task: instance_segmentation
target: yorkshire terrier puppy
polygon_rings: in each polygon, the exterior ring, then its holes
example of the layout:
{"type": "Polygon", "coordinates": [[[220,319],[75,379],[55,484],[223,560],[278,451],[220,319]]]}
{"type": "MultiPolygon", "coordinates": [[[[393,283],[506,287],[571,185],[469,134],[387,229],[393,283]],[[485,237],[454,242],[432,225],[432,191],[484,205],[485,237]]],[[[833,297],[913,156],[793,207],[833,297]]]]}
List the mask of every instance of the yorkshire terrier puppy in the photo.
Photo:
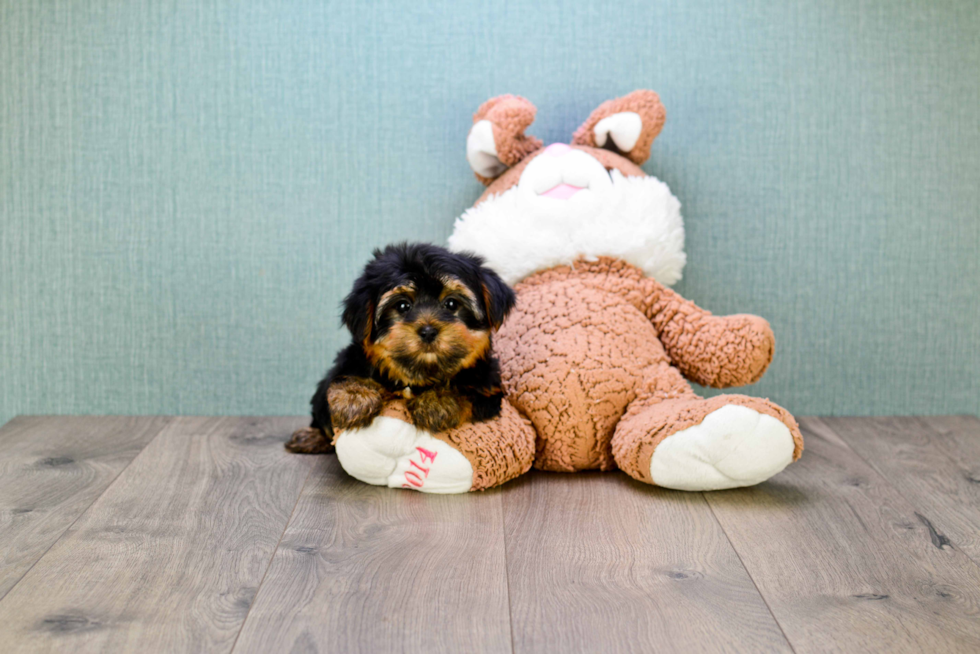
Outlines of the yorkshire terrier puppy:
{"type": "Polygon", "coordinates": [[[414,426],[433,432],[445,431],[468,421],[480,422],[498,416],[503,396],[497,360],[493,357],[491,336],[514,305],[515,293],[477,256],[452,253],[438,246],[423,244],[400,244],[377,250],[344,302],[342,321],[353,336],[352,343],[338,353],[334,365],[319,384],[311,400],[312,420],[309,428],[297,430],[285,447],[294,453],[332,453],[334,431],[368,426],[391,399],[404,398],[414,426]]]}

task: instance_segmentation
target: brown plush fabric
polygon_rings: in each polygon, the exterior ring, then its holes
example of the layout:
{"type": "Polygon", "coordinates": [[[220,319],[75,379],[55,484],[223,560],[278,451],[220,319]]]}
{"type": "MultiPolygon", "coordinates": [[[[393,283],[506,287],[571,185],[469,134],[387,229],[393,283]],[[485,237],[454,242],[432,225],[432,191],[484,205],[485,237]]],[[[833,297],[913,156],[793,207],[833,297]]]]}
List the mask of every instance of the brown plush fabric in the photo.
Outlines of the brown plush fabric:
{"type": "MultiPolygon", "coordinates": [[[[474,124],[482,120],[488,120],[492,125],[494,138],[498,159],[507,166],[513,166],[533,152],[542,148],[543,142],[538,138],[524,134],[524,130],[533,122],[537,108],[525,98],[508,94],[493,98],[481,105],[473,117],[474,124]]],[[[475,177],[488,186],[493,180],[475,173],[475,177]]]]}
{"type": "Polygon", "coordinates": [[[518,288],[528,285],[546,284],[555,280],[574,278],[587,287],[618,295],[642,312],[653,324],[659,340],[673,364],[677,366],[685,377],[702,385],[723,388],[750,384],[759,380],[771,362],[775,347],[774,337],[768,322],[757,316],[747,315],[715,316],[652,279],[645,277],[640,269],[625,262],[602,256],[595,262],[580,261],[573,267],[557,267],[526,279],[518,288]]]}
{"type": "Polygon", "coordinates": [[[638,90],[620,98],[607,101],[600,105],[574,133],[572,144],[596,147],[594,128],[599,121],[614,114],[624,112],[633,112],[640,115],[642,122],[642,128],[640,136],[632,149],[622,154],[639,166],[649,158],[651,145],[660,132],[666,119],[665,109],[656,93],[649,90],[638,90]]]}
{"type": "Polygon", "coordinates": [[[472,490],[482,490],[499,485],[528,471],[533,463],[535,451],[535,433],[532,425],[509,402],[504,401],[500,416],[492,420],[476,423],[470,423],[434,436],[458,449],[470,462],[474,470],[472,490]]]}
{"type": "Polygon", "coordinates": [[[789,413],[765,402],[730,395],[705,401],[697,397],[681,374],[719,386],[749,383],[761,376],[771,359],[774,340],[765,320],[748,316],[715,317],[649,278],[626,262],[602,257],[596,262],[579,261],[575,266],[560,266],[534,275],[517,285],[518,305],[497,335],[497,351],[502,367],[504,387],[515,407],[530,419],[538,435],[535,467],[550,470],[612,469],[626,461],[634,477],[648,463],[657,442],[726,403],[741,404],[749,400],[789,427],[797,445],[796,457],[802,449],[802,436],[789,413]],[[613,434],[624,415],[635,415],[641,408],[684,399],[684,414],[675,420],[667,406],[644,427],[641,419],[625,433],[615,453],[612,446],[613,434]]]}

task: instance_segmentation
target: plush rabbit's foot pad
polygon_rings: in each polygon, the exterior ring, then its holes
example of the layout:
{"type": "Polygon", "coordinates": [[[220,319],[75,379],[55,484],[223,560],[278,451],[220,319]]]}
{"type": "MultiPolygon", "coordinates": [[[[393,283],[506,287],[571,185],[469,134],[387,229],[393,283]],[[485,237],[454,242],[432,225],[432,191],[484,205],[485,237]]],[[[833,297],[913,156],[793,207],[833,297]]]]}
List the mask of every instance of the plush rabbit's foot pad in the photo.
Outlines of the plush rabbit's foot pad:
{"type": "Polygon", "coordinates": [[[368,484],[410,489],[428,493],[449,494],[468,492],[473,484],[473,468],[464,455],[447,443],[400,419],[380,415],[367,427],[346,431],[340,434],[335,444],[337,457],[345,471],[353,477],[368,484]]]}
{"type": "Polygon", "coordinates": [[[794,440],[788,427],[777,419],[744,406],[726,405],[706,415],[701,423],[672,434],[657,445],[650,460],[650,475],[655,485],[680,490],[717,490],[754,485],[766,480],[781,471],[793,460],[794,440]]]}

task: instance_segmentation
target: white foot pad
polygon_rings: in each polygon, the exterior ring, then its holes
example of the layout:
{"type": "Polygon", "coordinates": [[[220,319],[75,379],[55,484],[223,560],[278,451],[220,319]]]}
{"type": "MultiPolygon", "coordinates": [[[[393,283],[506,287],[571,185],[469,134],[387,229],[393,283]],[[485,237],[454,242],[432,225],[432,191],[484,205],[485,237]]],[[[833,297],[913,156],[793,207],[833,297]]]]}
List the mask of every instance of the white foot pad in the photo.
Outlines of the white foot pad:
{"type": "Polygon", "coordinates": [[[783,423],[772,417],[739,405],[727,405],[707,415],[701,423],[668,436],[657,446],[651,459],[650,470],[654,484],[668,488],[691,491],[716,490],[754,485],[766,480],[784,469],[792,460],[795,445],[790,431],[783,423]]]}
{"type": "Polygon", "coordinates": [[[468,492],[472,486],[473,472],[471,464],[460,452],[445,442],[432,437],[429,433],[399,419],[384,416],[376,418],[368,427],[342,432],[336,443],[336,453],[343,469],[353,477],[368,484],[410,489],[430,493],[448,494],[468,492]]]}

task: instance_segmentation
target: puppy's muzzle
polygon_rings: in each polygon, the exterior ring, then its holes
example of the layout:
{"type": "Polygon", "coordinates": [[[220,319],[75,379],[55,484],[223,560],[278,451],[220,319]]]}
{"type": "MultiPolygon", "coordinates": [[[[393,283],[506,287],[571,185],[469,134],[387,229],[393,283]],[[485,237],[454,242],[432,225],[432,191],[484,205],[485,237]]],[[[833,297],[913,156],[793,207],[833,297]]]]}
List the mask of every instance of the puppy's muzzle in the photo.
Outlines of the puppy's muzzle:
{"type": "Polygon", "coordinates": [[[418,328],[417,333],[423,343],[430,344],[434,342],[439,333],[439,329],[431,325],[424,325],[418,328]]]}

